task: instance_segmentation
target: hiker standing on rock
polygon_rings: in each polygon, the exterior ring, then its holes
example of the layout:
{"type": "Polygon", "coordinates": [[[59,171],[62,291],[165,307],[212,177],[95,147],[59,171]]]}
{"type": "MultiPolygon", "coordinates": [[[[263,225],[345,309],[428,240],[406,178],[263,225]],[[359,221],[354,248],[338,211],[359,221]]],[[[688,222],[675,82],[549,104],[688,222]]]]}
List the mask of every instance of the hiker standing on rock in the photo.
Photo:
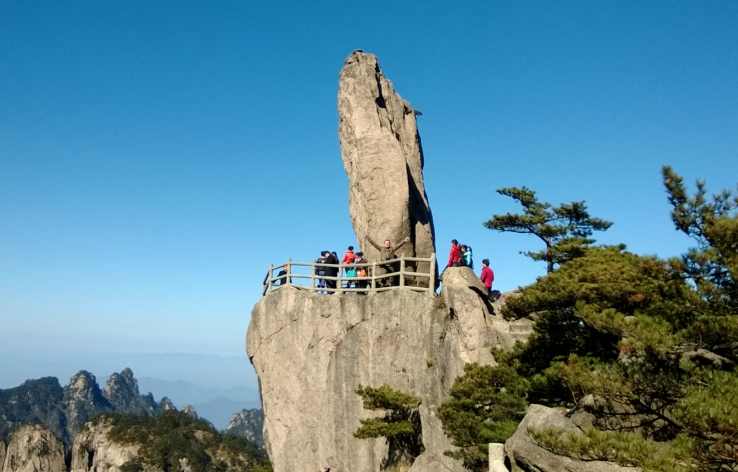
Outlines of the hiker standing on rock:
{"type": "MultiPolygon", "coordinates": [[[[386,239],[383,246],[381,246],[374,241],[367,235],[367,239],[371,245],[375,247],[380,253],[380,257],[381,261],[386,261],[397,258],[397,253],[406,243],[410,242],[410,238],[407,237],[395,247],[392,247],[392,242],[388,239],[386,239]]],[[[392,263],[381,266],[377,270],[377,275],[381,275],[394,272],[394,268],[392,263]]],[[[387,279],[381,279],[380,282],[384,282],[379,285],[388,286],[396,285],[395,277],[387,279]]]]}
{"type": "Polygon", "coordinates": [[[494,281],[494,273],[490,266],[490,260],[486,258],[482,260],[482,270],[480,276],[481,281],[485,286],[487,290],[487,294],[489,298],[492,298],[492,285],[494,281]]]}
{"type": "Polygon", "coordinates": [[[461,248],[457,240],[453,239],[451,242],[451,247],[448,260],[447,267],[455,267],[461,265],[462,256],[461,253],[461,248]]]}

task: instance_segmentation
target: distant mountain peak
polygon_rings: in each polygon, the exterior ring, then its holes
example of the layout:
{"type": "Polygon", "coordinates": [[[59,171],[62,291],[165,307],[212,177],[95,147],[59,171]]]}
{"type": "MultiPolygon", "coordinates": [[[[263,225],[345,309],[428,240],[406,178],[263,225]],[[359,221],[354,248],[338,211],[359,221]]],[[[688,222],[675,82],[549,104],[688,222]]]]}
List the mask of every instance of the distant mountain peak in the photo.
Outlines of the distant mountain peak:
{"type": "Polygon", "coordinates": [[[152,394],[140,395],[137,381],[131,369],[126,367],[121,372],[112,374],[107,380],[105,388],[101,389],[94,375],[88,371],[82,369],[70,378],[68,385],[62,387],[56,377],[49,377],[27,380],[20,386],[8,389],[0,389],[0,440],[8,439],[9,433],[19,425],[28,424],[42,424],[67,445],[88,421],[99,414],[113,412],[152,416],[166,410],[176,409],[171,401],[157,403],[152,394]]]}

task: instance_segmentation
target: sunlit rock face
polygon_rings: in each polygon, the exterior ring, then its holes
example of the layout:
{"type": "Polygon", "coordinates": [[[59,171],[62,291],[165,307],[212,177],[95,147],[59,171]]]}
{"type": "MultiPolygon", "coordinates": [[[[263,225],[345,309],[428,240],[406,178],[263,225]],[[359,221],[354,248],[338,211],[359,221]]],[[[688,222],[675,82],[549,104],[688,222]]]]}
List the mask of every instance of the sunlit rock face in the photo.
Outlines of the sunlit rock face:
{"type": "Polygon", "coordinates": [[[384,440],[360,440],[353,437],[360,419],[370,417],[355,391],[359,385],[378,386],[384,384],[416,396],[422,400],[420,410],[424,453],[413,463],[412,471],[463,471],[460,465],[443,454],[451,448],[436,413],[466,362],[494,363],[491,348],[512,346],[512,338],[505,321],[490,312],[487,303],[477,294],[474,276],[468,268],[451,268],[444,275],[444,296],[439,296],[402,289],[368,295],[321,295],[291,287],[284,287],[266,296],[254,307],[247,336],[247,352],[259,376],[265,421],[265,442],[276,472],[330,469],[358,472],[383,470],[388,451],[384,440]]]}
{"type": "Polygon", "coordinates": [[[66,466],[64,458],[64,447],[62,443],[47,427],[40,425],[25,425],[14,431],[5,453],[4,464],[0,469],[4,472],[66,472],[66,466]]]}
{"type": "Polygon", "coordinates": [[[428,257],[434,252],[434,226],[423,177],[423,152],[416,122],[417,111],[399,95],[381,70],[376,56],[356,50],[345,60],[340,76],[338,97],[339,131],[342,158],[349,182],[349,208],[356,237],[369,260],[376,260],[379,256],[377,249],[369,242],[369,238],[381,245],[387,238],[396,246],[407,237],[411,241],[399,250],[402,255],[428,257]]]}

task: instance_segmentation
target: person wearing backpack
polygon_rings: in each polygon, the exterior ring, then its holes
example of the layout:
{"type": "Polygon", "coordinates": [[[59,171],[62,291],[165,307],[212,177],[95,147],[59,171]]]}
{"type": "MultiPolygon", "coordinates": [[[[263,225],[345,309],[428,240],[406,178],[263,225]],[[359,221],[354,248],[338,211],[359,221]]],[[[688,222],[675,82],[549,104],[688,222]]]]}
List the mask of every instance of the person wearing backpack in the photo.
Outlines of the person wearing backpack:
{"type": "MultiPolygon", "coordinates": [[[[320,257],[315,261],[316,263],[314,271],[316,276],[327,276],[327,267],[320,265],[321,264],[326,264],[328,251],[322,251],[320,257]]],[[[317,280],[318,293],[323,294],[327,293],[325,289],[326,289],[327,285],[325,279],[321,277],[317,280]]]]}

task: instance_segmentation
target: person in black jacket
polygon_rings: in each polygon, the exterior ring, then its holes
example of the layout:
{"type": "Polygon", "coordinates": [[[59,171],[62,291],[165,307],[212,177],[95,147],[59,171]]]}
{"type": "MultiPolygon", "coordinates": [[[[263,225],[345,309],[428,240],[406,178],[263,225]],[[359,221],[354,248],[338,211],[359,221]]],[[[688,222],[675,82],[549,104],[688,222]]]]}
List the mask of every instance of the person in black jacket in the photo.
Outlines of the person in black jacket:
{"type": "MultiPolygon", "coordinates": [[[[329,268],[319,265],[315,265],[315,275],[320,277],[317,279],[318,293],[323,294],[328,293],[324,290],[327,286],[327,280],[321,277],[322,276],[330,275],[327,272],[329,268]]],[[[326,264],[329,251],[322,251],[320,257],[316,260],[316,264],[326,264]]]]}
{"type": "MultiPolygon", "coordinates": [[[[339,264],[338,255],[334,252],[329,252],[326,257],[325,264],[339,264]]],[[[337,277],[339,273],[339,269],[336,265],[336,267],[326,267],[326,275],[332,277],[337,277]]],[[[334,289],[337,287],[337,281],[328,279],[326,282],[327,287],[334,289]]],[[[328,293],[332,294],[333,292],[329,290],[328,293]]]]}

